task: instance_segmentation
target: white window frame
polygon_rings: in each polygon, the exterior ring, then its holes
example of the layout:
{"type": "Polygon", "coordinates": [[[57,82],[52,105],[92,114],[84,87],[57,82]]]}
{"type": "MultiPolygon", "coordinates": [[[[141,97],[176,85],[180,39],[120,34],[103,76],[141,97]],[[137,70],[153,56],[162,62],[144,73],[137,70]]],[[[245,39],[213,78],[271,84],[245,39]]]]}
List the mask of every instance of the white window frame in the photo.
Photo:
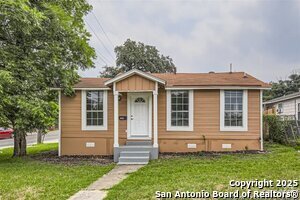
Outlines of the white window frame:
{"type": "Polygon", "coordinates": [[[220,131],[248,131],[248,90],[243,90],[243,126],[225,126],[225,90],[220,90],[220,131]]]}
{"type": "MultiPolygon", "coordinates": [[[[95,126],[87,125],[86,118],[86,92],[91,90],[82,90],[81,93],[81,106],[82,130],[88,131],[101,130],[107,130],[107,120],[108,122],[107,115],[107,90],[103,90],[99,89],[99,91],[103,91],[103,125],[101,126],[95,126]]],[[[94,88],[93,90],[90,91],[96,91],[94,88]]]]}
{"type": "Polygon", "coordinates": [[[167,127],[167,131],[193,131],[194,113],[194,91],[192,90],[187,90],[185,91],[189,91],[189,126],[172,126],[171,123],[171,90],[167,90],[167,127]]]}

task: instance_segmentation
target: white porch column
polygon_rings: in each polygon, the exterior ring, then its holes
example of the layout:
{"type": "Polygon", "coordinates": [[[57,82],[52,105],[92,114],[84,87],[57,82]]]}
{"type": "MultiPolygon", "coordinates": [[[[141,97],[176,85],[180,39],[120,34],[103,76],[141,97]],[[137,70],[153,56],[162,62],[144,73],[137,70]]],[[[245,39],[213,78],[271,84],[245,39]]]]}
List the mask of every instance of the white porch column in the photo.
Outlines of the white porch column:
{"type": "Polygon", "coordinates": [[[58,147],[59,145],[58,150],[58,156],[61,156],[61,90],[59,90],[59,95],[58,99],[59,103],[59,121],[58,119],[59,123],[58,121],[59,125],[59,140],[58,147]]]}
{"type": "Polygon", "coordinates": [[[155,91],[153,91],[153,104],[154,108],[153,109],[154,113],[153,120],[154,126],[153,124],[154,132],[154,136],[153,147],[158,147],[158,108],[157,104],[158,90],[158,84],[156,81],[155,86],[155,91]]]}
{"type": "Polygon", "coordinates": [[[115,90],[115,83],[113,87],[114,91],[114,147],[119,147],[118,134],[118,120],[119,122],[118,115],[119,115],[118,112],[118,100],[119,92],[115,90]]]}

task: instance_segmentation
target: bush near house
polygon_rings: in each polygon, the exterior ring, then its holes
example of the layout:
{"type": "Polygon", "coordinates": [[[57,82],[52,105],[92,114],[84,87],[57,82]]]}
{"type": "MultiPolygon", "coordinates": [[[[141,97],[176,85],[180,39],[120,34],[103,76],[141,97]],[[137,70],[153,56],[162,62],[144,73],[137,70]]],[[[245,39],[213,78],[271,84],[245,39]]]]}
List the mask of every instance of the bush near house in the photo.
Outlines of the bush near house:
{"type": "Polygon", "coordinates": [[[271,115],[264,115],[263,119],[264,121],[264,139],[268,141],[268,140],[271,141],[286,145],[296,146],[300,144],[300,136],[297,129],[296,122],[295,120],[291,120],[287,118],[281,116],[271,115]]]}

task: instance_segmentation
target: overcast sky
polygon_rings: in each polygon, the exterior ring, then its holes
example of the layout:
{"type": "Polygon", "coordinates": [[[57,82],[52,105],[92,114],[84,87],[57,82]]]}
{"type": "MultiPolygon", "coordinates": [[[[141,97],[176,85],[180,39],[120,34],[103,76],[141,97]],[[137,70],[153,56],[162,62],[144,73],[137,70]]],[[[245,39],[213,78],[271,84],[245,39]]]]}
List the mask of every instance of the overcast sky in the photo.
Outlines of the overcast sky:
{"type": "Polygon", "coordinates": [[[212,0],[204,1],[177,1],[173,0],[157,1],[113,1],[88,0],[93,7],[93,11],[85,18],[87,29],[91,32],[92,36],[90,43],[96,50],[98,57],[104,57],[105,63],[99,58],[95,61],[96,68],[79,73],[84,77],[97,77],[105,64],[114,65],[115,54],[112,46],[121,45],[128,38],[156,46],[160,52],[173,58],[179,72],[190,72],[229,71],[229,64],[233,63],[233,71],[245,71],[264,81],[275,81],[281,78],[286,78],[291,72],[296,70],[300,71],[300,0],[281,0],[266,0],[256,1],[252,0],[234,1],[216,1],[212,0]],[[101,29],[96,19],[97,18],[106,34],[101,29]]]}

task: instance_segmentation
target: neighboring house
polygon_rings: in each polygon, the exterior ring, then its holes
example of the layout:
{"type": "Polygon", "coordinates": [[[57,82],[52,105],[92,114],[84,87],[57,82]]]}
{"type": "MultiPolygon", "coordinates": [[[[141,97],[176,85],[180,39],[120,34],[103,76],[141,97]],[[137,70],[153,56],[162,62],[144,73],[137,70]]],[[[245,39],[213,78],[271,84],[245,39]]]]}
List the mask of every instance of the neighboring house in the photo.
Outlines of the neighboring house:
{"type": "Polygon", "coordinates": [[[267,101],[263,103],[264,107],[264,113],[267,114],[285,115],[295,116],[298,121],[300,118],[300,92],[298,92],[280,97],[267,101]]]}
{"type": "Polygon", "coordinates": [[[100,78],[82,78],[79,83],[74,86],[76,96],[70,97],[60,95],[60,136],[59,155],[114,155],[114,160],[122,164],[131,163],[147,163],[149,159],[157,159],[159,152],[181,152],[214,151],[262,150],[262,91],[269,88],[269,85],[243,72],[205,73],[150,74],[137,70],[132,70],[110,79],[100,78]]]}

